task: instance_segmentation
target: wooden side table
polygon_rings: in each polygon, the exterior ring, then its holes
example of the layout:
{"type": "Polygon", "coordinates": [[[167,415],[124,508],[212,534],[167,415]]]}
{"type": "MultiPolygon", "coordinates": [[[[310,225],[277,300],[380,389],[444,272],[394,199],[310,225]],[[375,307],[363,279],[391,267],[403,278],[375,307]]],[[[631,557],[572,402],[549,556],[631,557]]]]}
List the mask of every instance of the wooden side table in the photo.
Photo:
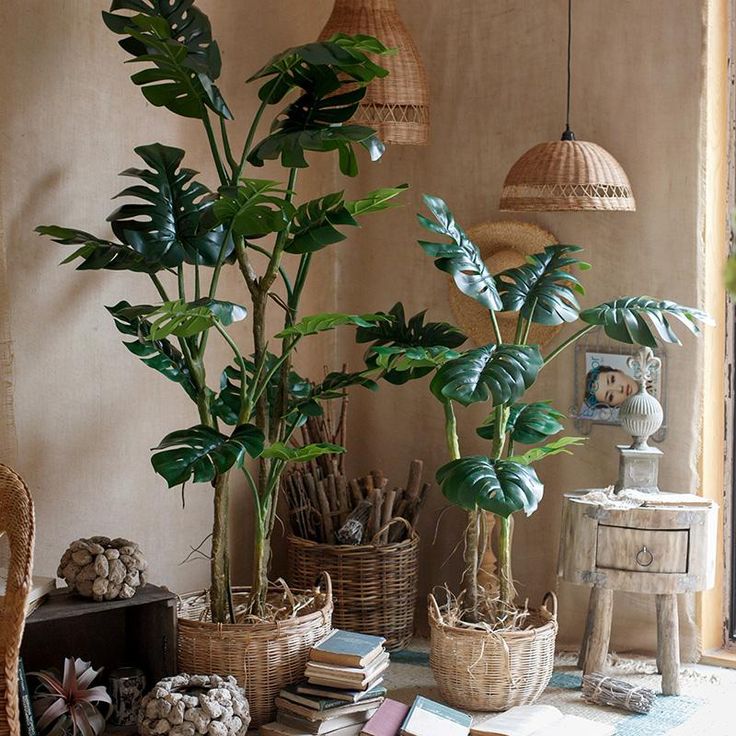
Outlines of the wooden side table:
{"type": "Polygon", "coordinates": [[[613,606],[613,592],[617,590],[655,595],[657,616],[657,667],[662,676],[662,692],[666,695],[679,695],[679,650],[677,594],[707,590],[714,585],[717,505],[702,498],[683,494],[681,500],[673,494],[653,494],[647,505],[627,509],[615,508],[582,500],[582,492],[564,496],[558,575],[570,583],[592,585],[585,631],[578,662],[585,674],[602,670],[608,653],[613,606]]]}

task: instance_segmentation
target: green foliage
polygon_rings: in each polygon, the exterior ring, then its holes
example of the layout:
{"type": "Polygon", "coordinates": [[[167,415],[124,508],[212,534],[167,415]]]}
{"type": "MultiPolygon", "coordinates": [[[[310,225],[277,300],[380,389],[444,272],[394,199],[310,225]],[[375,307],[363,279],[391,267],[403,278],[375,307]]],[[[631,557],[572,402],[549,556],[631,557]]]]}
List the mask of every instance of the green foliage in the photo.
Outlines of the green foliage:
{"type": "Polygon", "coordinates": [[[300,395],[290,390],[289,414],[297,413],[303,416],[319,416],[324,413],[320,402],[342,397],[348,388],[355,386],[361,386],[369,390],[374,391],[378,389],[378,384],[369,376],[370,370],[358,372],[348,372],[336,371],[328,373],[322,381],[314,384],[306,382],[308,389],[300,395]]]}
{"type": "Polygon", "coordinates": [[[299,447],[291,447],[279,442],[266,447],[261,454],[261,457],[280,460],[286,462],[307,462],[325,454],[338,454],[346,452],[344,447],[330,443],[319,443],[311,444],[299,447]]]}
{"type": "MultiPolygon", "coordinates": [[[[506,426],[506,431],[510,436],[511,440],[524,444],[533,444],[544,441],[548,437],[557,433],[563,429],[562,421],[566,416],[551,406],[549,402],[518,403],[513,405],[509,408],[509,415],[506,426]]],[[[491,440],[495,439],[495,416],[492,412],[481,426],[476,430],[478,435],[485,439],[491,440]]]]}
{"type": "Polygon", "coordinates": [[[263,433],[252,424],[244,424],[236,427],[229,437],[211,427],[200,425],[168,434],[155,449],[151,461],[155,471],[165,479],[170,487],[182,484],[191,478],[195,482],[204,482],[213,481],[216,475],[225,473],[232,468],[242,468],[247,455],[256,458],[262,453],[264,445],[263,433]]]}
{"type": "Polygon", "coordinates": [[[420,224],[429,231],[451,238],[451,243],[439,242],[419,241],[419,244],[426,253],[434,258],[436,267],[452,276],[459,290],[489,310],[501,310],[503,306],[494,278],[485,265],[477,248],[455,220],[445,201],[437,197],[424,195],[423,200],[434,217],[435,222],[420,214],[417,215],[420,224]]]}
{"type": "Polygon", "coordinates": [[[210,189],[193,179],[197,172],[179,166],[184,156],[184,150],[155,143],[133,149],[151,169],[128,168],[121,175],[140,179],[149,186],[133,185],[120,192],[117,197],[133,197],[145,203],[124,204],[108,217],[114,232],[121,241],[128,244],[150,261],[173,267],[186,263],[213,266],[218,262],[225,234],[222,228],[208,230],[202,223],[212,205],[210,189]]]}
{"type": "Polygon", "coordinates": [[[284,109],[274,122],[269,135],[253,147],[248,157],[249,163],[261,167],[266,160],[280,159],[283,166],[301,168],[308,166],[305,151],[338,152],[340,171],[347,176],[357,176],[358,168],[354,146],[359,145],[366,149],[374,161],[381,157],[385,149],[370,127],[349,123],[365,94],[365,85],[377,77],[385,76],[386,71],[372,61],[366,54],[383,55],[389,51],[375,39],[367,36],[352,37],[340,35],[326,42],[312,43],[289,49],[275,57],[247,81],[267,79],[258,92],[261,100],[270,104],[278,103],[293,90],[299,90],[300,96],[284,109]]]}
{"type": "Polygon", "coordinates": [[[84,231],[57,226],[40,226],[35,228],[35,232],[50,237],[56,242],[62,244],[73,244],[82,246],[61,261],[61,265],[66,264],[80,258],[82,262],[77,266],[77,270],[96,270],[100,269],[115,270],[125,270],[150,274],[154,274],[165,268],[158,262],[151,262],[128,245],[115,243],[100,238],[84,231]]]}
{"type": "Polygon", "coordinates": [[[220,116],[231,119],[232,115],[215,83],[221,72],[221,59],[218,45],[212,38],[210,23],[206,15],[194,5],[194,0],[113,0],[110,11],[101,13],[105,24],[116,34],[126,36],[119,43],[124,50],[135,58],[131,61],[152,65],[132,75],[131,79],[141,90],[147,100],[155,106],[163,106],[182,117],[204,118],[207,107],[220,116]]]}
{"type": "Polygon", "coordinates": [[[578,279],[571,271],[574,266],[585,271],[590,265],[571,255],[582,251],[580,247],[572,245],[549,245],[541,252],[528,257],[525,265],[505,270],[496,276],[496,284],[501,297],[504,311],[520,311],[524,318],[533,322],[548,325],[556,325],[565,322],[573,322],[578,318],[579,308],[576,293],[584,295],[584,290],[578,279]]]}
{"type": "Polygon", "coordinates": [[[399,301],[385,315],[387,319],[369,327],[359,327],[356,333],[356,342],[361,343],[373,343],[366,353],[365,359],[368,366],[372,367],[381,366],[384,370],[383,378],[390,383],[399,385],[430,373],[434,367],[457,355],[453,349],[464,343],[467,339],[463,333],[449,323],[437,322],[425,323],[426,309],[406,320],[403,304],[399,301]]]}
{"type": "Polygon", "coordinates": [[[502,517],[507,517],[516,511],[523,510],[528,517],[535,511],[543,495],[543,486],[534,470],[530,467],[511,460],[493,460],[484,456],[470,456],[454,460],[440,467],[435,475],[444,495],[454,504],[468,510],[480,508],[502,517]]]}
{"type": "Polygon", "coordinates": [[[495,405],[517,401],[534,382],[543,364],[542,357],[537,346],[507,345],[491,344],[469,350],[459,357],[449,361],[439,368],[432,381],[430,387],[435,396],[441,401],[454,400],[464,405],[491,400],[495,405]]]}
{"type": "Polygon", "coordinates": [[[361,315],[340,313],[321,313],[304,317],[298,322],[277,333],[276,337],[280,338],[289,337],[302,337],[332,330],[336,327],[346,325],[352,325],[360,327],[368,327],[386,319],[385,315],[379,314],[365,314],[361,315]]]}
{"type": "Polygon", "coordinates": [[[525,465],[530,465],[543,459],[549,456],[560,454],[572,454],[569,448],[572,446],[579,446],[585,442],[585,438],[581,437],[568,436],[557,439],[543,446],[532,448],[521,455],[511,456],[507,459],[525,465]]]}
{"type": "Polygon", "coordinates": [[[273,233],[280,232],[285,229],[294,213],[294,207],[276,194],[284,195],[285,191],[277,181],[243,178],[238,187],[222,187],[219,192],[220,196],[212,207],[212,214],[215,224],[222,225],[225,229],[232,228],[233,234],[248,239],[255,239],[273,233]]]}
{"type": "Polygon", "coordinates": [[[137,317],[145,316],[149,323],[149,339],[156,341],[172,335],[183,338],[194,336],[212,327],[217,323],[226,326],[245,318],[247,311],[245,307],[230,302],[206,298],[189,302],[179,300],[171,301],[155,306],[146,305],[117,309],[117,314],[123,319],[133,319],[137,317]]]}
{"type": "Polygon", "coordinates": [[[657,338],[666,343],[681,344],[667,317],[672,317],[684,325],[694,335],[701,333],[697,323],[713,324],[713,320],[703,311],[690,307],[683,306],[671,301],[654,299],[646,296],[638,297],[623,297],[580,312],[580,319],[591,325],[601,326],[609,337],[623,343],[657,347],[657,338]]]}
{"type": "Polygon", "coordinates": [[[123,341],[124,346],[145,364],[163,375],[170,380],[180,384],[190,398],[196,400],[197,390],[186,362],[181,352],[166,339],[152,340],[151,335],[151,322],[144,317],[154,308],[146,305],[141,307],[133,307],[126,301],[122,301],[111,307],[106,307],[115,320],[116,327],[122,334],[136,337],[131,341],[123,341]]]}
{"type": "Polygon", "coordinates": [[[409,186],[404,184],[397,187],[379,189],[369,193],[363,199],[344,202],[343,192],[334,193],[302,204],[296,211],[290,231],[290,237],[285,248],[286,252],[298,254],[314,252],[332,244],[345,240],[347,236],[337,227],[342,226],[359,226],[356,217],[398,206],[394,199],[409,186]]]}

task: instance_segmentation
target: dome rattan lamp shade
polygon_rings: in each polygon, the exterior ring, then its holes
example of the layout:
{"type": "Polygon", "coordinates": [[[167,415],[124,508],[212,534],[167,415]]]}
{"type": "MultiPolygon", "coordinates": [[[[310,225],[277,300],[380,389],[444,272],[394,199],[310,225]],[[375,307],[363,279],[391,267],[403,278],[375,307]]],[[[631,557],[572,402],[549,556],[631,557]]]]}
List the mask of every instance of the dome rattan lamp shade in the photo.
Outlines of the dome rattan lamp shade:
{"type": "Polygon", "coordinates": [[[509,171],[503,186],[499,208],[508,211],[574,211],[587,210],[632,211],[636,209],[635,201],[627,175],[616,159],[602,147],[592,142],[565,139],[541,143],[531,148],[519,158],[509,171]]]}
{"type": "Polygon", "coordinates": [[[389,71],[389,75],[372,82],[353,120],[357,123],[369,126],[375,129],[382,141],[391,144],[427,144],[429,135],[429,90],[426,72],[415,43],[397,12],[395,0],[335,0],[333,11],[320,35],[318,40],[327,40],[336,33],[372,35],[388,47],[398,49],[395,55],[381,58],[380,63],[389,71]]]}

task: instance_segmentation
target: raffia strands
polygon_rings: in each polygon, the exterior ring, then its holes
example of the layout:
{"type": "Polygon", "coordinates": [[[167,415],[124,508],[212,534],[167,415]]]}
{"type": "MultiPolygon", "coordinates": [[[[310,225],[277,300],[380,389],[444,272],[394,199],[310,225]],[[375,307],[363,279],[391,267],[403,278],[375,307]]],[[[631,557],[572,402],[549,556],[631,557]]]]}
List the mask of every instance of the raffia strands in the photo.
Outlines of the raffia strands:
{"type": "Polygon", "coordinates": [[[632,685],[624,681],[612,678],[599,673],[592,673],[583,677],[582,686],[582,693],[585,700],[591,703],[616,707],[636,713],[647,714],[651,709],[656,699],[656,695],[654,691],[648,688],[632,685]]]}
{"type": "Polygon", "coordinates": [[[6,534],[9,542],[10,556],[5,595],[0,597],[0,659],[2,666],[0,673],[0,736],[20,736],[21,732],[19,712],[18,683],[17,677],[20,646],[25,622],[26,602],[32,583],[32,562],[35,527],[33,504],[29,491],[23,480],[7,466],[0,464],[0,533],[6,534]]]}
{"type": "Polygon", "coordinates": [[[320,544],[293,536],[288,536],[289,581],[296,587],[306,587],[325,569],[333,580],[335,596],[334,624],[337,628],[385,637],[387,650],[394,651],[405,648],[412,637],[414,628],[414,613],[417,596],[417,577],[419,536],[412,530],[408,539],[396,543],[359,545],[340,545],[320,544]]]}
{"type": "Polygon", "coordinates": [[[546,688],[553,673],[555,644],[558,627],[556,597],[548,593],[542,608],[530,611],[523,630],[484,631],[476,628],[461,628],[447,623],[433,595],[429,595],[429,616],[431,632],[430,666],[444,700],[458,708],[477,711],[503,711],[514,706],[533,703],[546,688]],[[548,598],[552,600],[551,610],[545,605],[548,598]]]}
{"type": "MultiPolygon", "coordinates": [[[[208,621],[209,601],[200,592],[183,596],[179,608],[177,648],[179,670],[184,672],[215,674],[222,676],[233,675],[244,689],[249,702],[252,719],[251,729],[275,719],[274,699],[282,688],[303,678],[310,649],[330,632],[332,625],[333,599],[331,583],[328,578],[325,592],[316,592],[313,604],[297,616],[274,622],[251,624],[214,624],[208,621]]],[[[234,606],[248,596],[248,588],[235,588],[233,594],[234,606]]],[[[319,576],[315,575],[304,588],[310,588],[319,576]]]]}
{"type": "Polygon", "coordinates": [[[374,128],[383,142],[391,144],[421,145],[428,142],[430,125],[429,110],[429,88],[427,75],[416,45],[397,12],[395,0],[336,0],[332,13],[318,39],[327,40],[336,33],[365,34],[376,37],[387,47],[397,49],[397,55],[381,57],[379,63],[389,71],[389,75],[371,83],[353,121],[374,128]]]}
{"type": "Polygon", "coordinates": [[[531,148],[519,158],[510,170],[504,183],[499,206],[501,210],[515,211],[615,210],[634,211],[636,206],[630,183],[624,170],[612,155],[596,143],[574,140],[562,140],[541,143],[531,148]]]}

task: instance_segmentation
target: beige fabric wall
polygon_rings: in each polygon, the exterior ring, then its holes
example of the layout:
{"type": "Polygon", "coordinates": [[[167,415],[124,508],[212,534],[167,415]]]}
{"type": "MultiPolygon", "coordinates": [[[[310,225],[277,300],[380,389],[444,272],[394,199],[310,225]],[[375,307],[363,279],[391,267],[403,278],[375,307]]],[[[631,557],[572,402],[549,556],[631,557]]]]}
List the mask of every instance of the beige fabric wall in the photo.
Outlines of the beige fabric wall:
{"type": "MultiPolygon", "coordinates": [[[[60,222],[102,232],[111,197],[123,186],[115,173],[134,163],[133,146],[155,140],[187,148],[187,162],[214,180],[197,126],[150,107],[128,81],[122,54],[98,17],[104,2],[6,0],[0,9],[4,38],[3,117],[0,123],[0,202],[8,285],[0,303],[0,330],[10,330],[13,339],[15,436],[10,415],[4,415],[2,447],[19,447],[12,460],[29,482],[38,506],[37,571],[51,572],[64,545],[74,537],[92,533],[126,534],[139,540],[153,563],[153,579],[180,591],[205,584],[207,572],[203,563],[177,564],[208,532],[211,514],[208,488],[190,488],[183,511],[177,491],[166,492],[149,467],[148,450],[169,430],[195,422],[193,411],[180,389],[134,361],[122,347],[102,304],[153,298],[145,281],[132,276],[57,269],[62,252],[31,234],[35,224],[60,222]]],[[[561,0],[466,0],[454,3],[401,0],[398,5],[426,60],[432,84],[432,142],[428,148],[393,148],[379,166],[366,166],[351,192],[408,181],[413,187],[405,208],[374,217],[358,235],[321,258],[307,309],[374,310],[403,300],[410,312],[429,307],[433,319],[450,319],[445,280],[414,243],[419,234],[414,218],[422,191],[444,196],[464,225],[498,218],[497,201],[505,171],[529,145],[558,136],[563,126],[565,14],[561,0]]],[[[541,214],[522,218],[552,230],[562,241],[583,244],[594,269],[588,278],[587,305],[621,294],[649,293],[697,304],[702,245],[698,228],[699,142],[702,38],[700,0],[589,0],[575,7],[573,128],[581,138],[593,140],[610,150],[629,172],[639,204],[637,213],[541,214]]],[[[356,392],[351,401],[350,466],[358,473],[375,466],[403,478],[409,459],[423,456],[431,470],[445,460],[440,411],[422,384],[402,389],[384,387],[378,395],[356,392]]],[[[272,52],[316,36],[330,10],[330,1],[273,0],[268,3],[210,0],[200,3],[210,16],[223,52],[226,75],[222,88],[240,120],[247,118],[254,96],[241,82],[272,52]]],[[[597,427],[586,447],[571,458],[552,459],[541,467],[547,495],[537,515],[516,525],[515,570],[522,594],[537,602],[544,591],[554,587],[561,494],[575,488],[608,484],[615,478],[618,431],[597,427]]],[[[669,351],[670,426],[662,478],[665,488],[695,491],[700,345],[686,337],[684,349],[669,351]]],[[[435,545],[430,544],[443,499],[437,490],[424,511],[421,588],[459,580],[459,557],[451,554],[460,537],[464,518],[456,510],[443,515],[435,545]]],[[[652,647],[651,601],[630,598],[615,611],[614,645],[619,648],[652,647]]],[[[567,409],[573,400],[572,354],[559,360],[536,386],[533,395],[567,409]]],[[[309,347],[298,359],[313,372],[326,362],[359,361],[360,352],[347,335],[309,347]]],[[[586,591],[560,586],[562,639],[574,642],[582,626],[586,591]]],[[[239,494],[234,505],[236,573],[242,579],[249,567],[243,544],[249,528],[247,499],[239,494]]],[[[308,174],[304,197],[339,187],[331,164],[308,174]]],[[[478,450],[472,431],[480,414],[463,413],[466,452],[478,450]]],[[[683,629],[692,650],[694,626],[686,621],[683,629]]],[[[239,298],[239,285],[232,281],[230,297],[239,298]]]]}

